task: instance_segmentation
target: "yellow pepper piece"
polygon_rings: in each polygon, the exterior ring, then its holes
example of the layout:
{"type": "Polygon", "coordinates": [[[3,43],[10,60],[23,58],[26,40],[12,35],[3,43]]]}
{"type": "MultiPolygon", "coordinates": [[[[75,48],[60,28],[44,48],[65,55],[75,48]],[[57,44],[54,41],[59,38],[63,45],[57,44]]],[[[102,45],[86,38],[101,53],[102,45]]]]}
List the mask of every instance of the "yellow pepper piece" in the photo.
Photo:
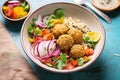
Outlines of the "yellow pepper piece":
{"type": "Polygon", "coordinates": [[[61,17],[63,18],[51,20],[52,24],[54,25],[63,23],[64,19],[64,17],[61,17]]]}
{"type": "Polygon", "coordinates": [[[90,38],[91,39],[95,42],[99,41],[100,37],[100,34],[97,32],[87,32],[87,34],[90,38]]]}
{"type": "Polygon", "coordinates": [[[13,10],[17,15],[17,18],[19,18],[23,17],[27,15],[27,11],[24,11],[24,8],[21,6],[16,6],[18,7],[14,7],[13,10]]]}
{"type": "Polygon", "coordinates": [[[86,56],[83,57],[84,61],[84,62],[88,62],[90,59],[90,57],[86,56]]]}
{"type": "Polygon", "coordinates": [[[1,9],[6,10],[9,8],[7,6],[2,6],[4,7],[1,9]]]}
{"type": "Polygon", "coordinates": [[[29,38],[29,42],[32,43],[35,41],[33,38],[29,38]]]}

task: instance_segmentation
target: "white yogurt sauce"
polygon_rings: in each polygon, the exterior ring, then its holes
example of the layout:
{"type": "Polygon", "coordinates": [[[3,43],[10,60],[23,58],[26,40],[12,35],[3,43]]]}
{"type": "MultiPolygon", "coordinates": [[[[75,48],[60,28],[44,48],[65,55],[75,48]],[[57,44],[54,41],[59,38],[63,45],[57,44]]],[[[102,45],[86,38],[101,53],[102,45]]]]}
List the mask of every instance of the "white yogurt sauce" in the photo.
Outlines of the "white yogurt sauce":
{"type": "Polygon", "coordinates": [[[118,4],[118,0],[94,0],[94,2],[98,7],[106,9],[110,9],[116,7],[118,4]]]}

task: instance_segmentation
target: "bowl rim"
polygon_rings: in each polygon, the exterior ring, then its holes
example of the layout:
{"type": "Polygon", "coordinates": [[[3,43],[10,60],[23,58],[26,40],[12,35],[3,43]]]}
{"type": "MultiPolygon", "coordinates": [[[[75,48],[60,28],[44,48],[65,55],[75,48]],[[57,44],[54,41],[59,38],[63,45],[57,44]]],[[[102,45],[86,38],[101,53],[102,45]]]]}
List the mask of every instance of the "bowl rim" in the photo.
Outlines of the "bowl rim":
{"type": "Polygon", "coordinates": [[[23,49],[25,53],[28,57],[30,60],[31,60],[40,67],[46,70],[59,73],[69,73],[73,72],[80,71],[87,67],[94,62],[95,62],[95,60],[99,57],[102,52],[105,45],[106,40],[106,36],[105,29],[104,28],[102,24],[96,15],[91,11],[84,7],[80,5],[74,4],[76,3],[66,2],[52,2],[54,3],[49,3],[42,6],[37,9],[31,13],[31,16],[30,14],[24,22],[22,26],[20,37],[20,41],[23,49]],[[88,61],[90,62],[82,66],[78,67],[74,68],[76,69],[68,70],[60,70],[49,67],[47,66],[46,68],[46,64],[44,67],[44,63],[42,66],[40,65],[36,62],[35,62],[33,58],[31,58],[25,47],[25,45],[23,41],[23,34],[24,36],[23,32],[25,28],[25,25],[27,21],[32,15],[33,14],[35,13],[42,8],[46,7],[44,6],[52,5],[53,4],[66,4],[73,5],[79,7],[80,7],[85,10],[89,13],[92,15],[90,16],[93,16],[99,23],[101,27],[103,34],[105,34],[105,35],[102,35],[103,38],[104,36],[103,40],[104,38],[104,42],[100,45],[102,45],[102,47],[98,52],[98,53],[95,58],[90,61],[88,61]]]}
{"type": "Polygon", "coordinates": [[[6,16],[5,15],[3,12],[3,9],[2,8],[4,5],[8,0],[5,0],[2,5],[1,8],[1,10],[0,10],[3,17],[7,19],[7,20],[14,21],[19,21],[25,19],[29,14],[30,16],[31,10],[31,3],[27,0],[23,0],[28,3],[30,7],[30,9],[26,16],[23,17],[18,19],[13,19],[6,16]]]}

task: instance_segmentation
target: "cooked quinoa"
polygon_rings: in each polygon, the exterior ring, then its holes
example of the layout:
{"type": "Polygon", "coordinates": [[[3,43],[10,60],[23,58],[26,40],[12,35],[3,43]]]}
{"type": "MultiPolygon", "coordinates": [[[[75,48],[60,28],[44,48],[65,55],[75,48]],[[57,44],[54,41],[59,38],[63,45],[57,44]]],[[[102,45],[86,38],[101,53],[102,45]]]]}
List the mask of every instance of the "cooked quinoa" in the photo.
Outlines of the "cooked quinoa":
{"type": "Polygon", "coordinates": [[[78,29],[82,32],[85,33],[90,31],[90,30],[87,26],[86,24],[81,21],[80,20],[80,19],[69,17],[65,17],[64,21],[65,25],[66,23],[69,28],[74,28],[78,29]]]}

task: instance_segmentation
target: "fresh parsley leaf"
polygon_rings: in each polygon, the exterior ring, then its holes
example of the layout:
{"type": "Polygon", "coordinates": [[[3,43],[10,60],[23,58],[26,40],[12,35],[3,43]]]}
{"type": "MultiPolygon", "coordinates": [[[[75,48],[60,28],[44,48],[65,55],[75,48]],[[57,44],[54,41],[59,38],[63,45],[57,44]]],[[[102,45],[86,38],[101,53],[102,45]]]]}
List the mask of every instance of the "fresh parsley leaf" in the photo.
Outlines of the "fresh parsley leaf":
{"type": "Polygon", "coordinates": [[[88,40],[88,41],[87,45],[92,48],[96,47],[95,46],[95,44],[93,40],[88,40]]]}
{"type": "Polygon", "coordinates": [[[44,46],[44,50],[47,50],[46,46],[45,48],[44,46]]]}
{"type": "Polygon", "coordinates": [[[67,59],[67,55],[66,54],[62,54],[61,52],[60,57],[60,59],[55,63],[53,67],[54,67],[61,70],[65,65],[66,67],[67,59]]]}
{"type": "Polygon", "coordinates": [[[88,47],[94,48],[95,46],[95,44],[93,40],[91,40],[89,36],[87,36],[82,39],[87,42],[88,47]]]}
{"type": "Polygon", "coordinates": [[[88,36],[86,36],[82,39],[87,42],[90,40],[90,37],[88,36]]]}
{"type": "Polygon", "coordinates": [[[65,63],[60,60],[58,62],[57,68],[61,70],[65,65],[65,63]]]}
{"type": "Polygon", "coordinates": [[[54,50],[52,49],[54,48],[50,48],[50,51],[54,50]]]}
{"type": "Polygon", "coordinates": [[[60,55],[60,60],[64,63],[66,64],[67,60],[67,55],[62,53],[60,55]]]}

